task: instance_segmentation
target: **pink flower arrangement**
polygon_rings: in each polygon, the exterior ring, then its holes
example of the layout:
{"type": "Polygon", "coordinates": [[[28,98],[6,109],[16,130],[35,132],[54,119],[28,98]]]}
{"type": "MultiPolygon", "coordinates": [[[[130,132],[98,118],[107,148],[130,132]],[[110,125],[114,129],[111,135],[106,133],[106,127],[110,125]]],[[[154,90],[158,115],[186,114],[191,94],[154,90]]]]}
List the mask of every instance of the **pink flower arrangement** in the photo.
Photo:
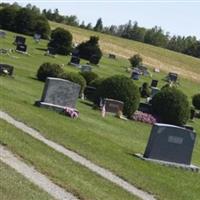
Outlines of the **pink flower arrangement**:
{"type": "Polygon", "coordinates": [[[145,113],[140,111],[136,111],[133,115],[132,118],[133,120],[142,122],[150,124],[152,124],[156,123],[160,120],[151,114],[145,113]]]}
{"type": "Polygon", "coordinates": [[[65,107],[64,112],[65,115],[70,117],[73,118],[78,118],[79,117],[79,113],[78,110],[74,109],[75,108],[65,107]]]}

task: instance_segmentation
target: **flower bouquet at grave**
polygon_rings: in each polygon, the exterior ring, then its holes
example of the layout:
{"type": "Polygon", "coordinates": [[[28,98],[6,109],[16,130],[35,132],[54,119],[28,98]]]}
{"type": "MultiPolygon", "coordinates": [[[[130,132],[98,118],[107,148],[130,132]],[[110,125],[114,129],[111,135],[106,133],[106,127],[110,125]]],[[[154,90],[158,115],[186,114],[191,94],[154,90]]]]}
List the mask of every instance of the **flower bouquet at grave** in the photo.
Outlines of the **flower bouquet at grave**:
{"type": "Polygon", "coordinates": [[[79,113],[78,110],[74,109],[75,108],[65,107],[64,109],[64,113],[65,115],[70,117],[71,118],[78,118],[79,117],[79,113]]]}
{"type": "Polygon", "coordinates": [[[159,122],[159,119],[154,116],[151,114],[145,113],[140,111],[136,111],[133,115],[132,118],[133,120],[142,122],[150,124],[153,124],[159,122]]]}

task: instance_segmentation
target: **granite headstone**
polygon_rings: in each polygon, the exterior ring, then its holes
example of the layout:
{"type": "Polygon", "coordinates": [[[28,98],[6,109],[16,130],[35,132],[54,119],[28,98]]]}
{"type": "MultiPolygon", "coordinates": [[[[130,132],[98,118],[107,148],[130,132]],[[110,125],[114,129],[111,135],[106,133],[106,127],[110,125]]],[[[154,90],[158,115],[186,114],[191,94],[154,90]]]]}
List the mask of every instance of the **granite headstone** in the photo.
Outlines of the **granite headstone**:
{"type": "Polygon", "coordinates": [[[180,164],[189,165],[191,164],[192,154],[195,142],[196,135],[195,132],[189,129],[183,127],[173,126],[175,125],[161,124],[158,123],[153,125],[151,132],[145,152],[143,156],[146,158],[163,161],[180,164]]]}
{"type": "Polygon", "coordinates": [[[16,45],[25,44],[26,40],[26,38],[22,36],[16,36],[14,44],[15,43],[16,45]]]}
{"type": "Polygon", "coordinates": [[[124,103],[121,101],[116,100],[112,99],[110,99],[106,98],[104,103],[105,105],[105,111],[108,112],[116,114],[120,111],[123,112],[124,103]]]}
{"type": "Polygon", "coordinates": [[[52,78],[48,77],[46,80],[45,85],[42,96],[41,101],[38,102],[37,100],[36,105],[50,107],[55,108],[59,108],[63,109],[65,107],[75,108],[76,102],[79,96],[80,89],[80,85],[77,84],[64,79],[56,78],[52,78]]]}
{"type": "Polygon", "coordinates": [[[7,75],[12,76],[13,74],[14,67],[10,65],[4,64],[0,64],[0,75],[7,75]]]}
{"type": "Polygon", "coordinates": [[[92,71],[92,67],[89,65],[82,65],[81,68],[81,72],[91,72],[92,71]]]}
{"type": "Polygon", "coordinates": [[[23,53],[27,52],[27,45],[23,44],[17,44],[16,51],[25,52],[23,53]]]}
{"type": "Polygon", "coordinates": [[[152,80],[150,88],[151,87],[152,87],[156,88],[158,84],[158,80],[152,80]]]}

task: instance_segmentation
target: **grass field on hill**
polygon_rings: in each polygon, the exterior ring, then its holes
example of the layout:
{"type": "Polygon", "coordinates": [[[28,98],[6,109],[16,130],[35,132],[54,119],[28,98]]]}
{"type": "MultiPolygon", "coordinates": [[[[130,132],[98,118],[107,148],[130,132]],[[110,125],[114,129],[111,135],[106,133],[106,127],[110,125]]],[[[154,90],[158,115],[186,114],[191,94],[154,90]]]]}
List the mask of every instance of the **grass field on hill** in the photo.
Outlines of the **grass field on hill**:
{"type": "Polygon", "coordinates": [[[200,83],[199,72],[200,74],[200,59],[189,56],[165,49],[146,44],[143,43],[117,37],[83,29],[71,26],[63,25],[53,22],[49,22],[52,28],[60,27],[64,28],[68,30],[73,34],[74,40],[77,43],[88,39],[91,35],[95,35],[99,36],[101,48],[103,49],[104,53],[114,53],[119,56],[126,58],[130,58],[133,55],[137,53],[141,54],[143,58],[145,63],[152,67],[158,67],[166,72],[174,71],[187,78],[195,81],[200,83]]]}
{"type": "MultiPolygon", "coordinates": [[[[0,77],[0,109],[7,112],[17,119],[40,131],[46,137],[76,152],[101,166],[109,169],[129,182],[146,191],[155,194],[158,199],[179,200],[197,200],[200,195],[199,184],[200,186],[200,174],[190,172],[158,165],[140,160],[133,156],[134,153],[143,153],[151,130],[151,126],[145,124],[132,121],[126,121],[120,120],[110,115],[106,118],[102,118],[100,112],[93,109],[80,100],[78,102],[77,107],[80,112],[80,117],[76,120],[71,119],[46,109],[43,109],[33,106],[35,100],[40,99],[44,84],[36,79],[35,75],[40,64],[44,62],[53,62],[61,64],[65,64],[64,69],[67,71],[79,71],[76,69],[66,65],[70,58],[62,55],[55,58],[44,56],[44,51],[39,49],[46,48],[47,41],[43,41],[38,44],[34,42],[32,38],[27,37],[28,50],[31,56],[14,53],[9,56],[1,56],[1,62],[11,64],[15,67],[14,78],[4,77],[0,77]]],[[[2,130],[0,133],[0,142],[19,155],[26,161],[34,165],[42,172],[48,175],[52,180],[85,199],[135,199],[135,197],[131,196],[121,189],[108,182],[89,171],[50,149],[44,145],[19,131],[2,121],[0,121],[0,126],[2,130]],[[77,180],[77,173],[81,176],[81,180],[77,180]]],[[[95,67],[94,71],[98,73],[102,78],[116,74],[123,74],[129,76],[124,67],[129,65],[127,60],[120,58],[116,60],[111,60],[104,56],[99,67],[95,67]]],[[[192,95],[199,92],[199,83],[181,78],[180,84],[179,88],[185,92],[191,100],[192,95]]],[[[198,141],[200,134],[200,120],[196,120],[190,124],[195,128],[197,135],[197,141],[193,155],[193,163],[200,166],[200,144],[198,141]]],[[[15,48],[12,44],[14,34],[9,32],[7,38],[0,41],[3,48],[15,48]]],[[[154,78],[159,79],[159,86],[166,84],[162,80],[166,74],[163,72],[156,74],[152,72],[154,78]]],[[[151,82],[151,77],[144,77],[135,84],[140,85],[145,81],[151,82]]]]}

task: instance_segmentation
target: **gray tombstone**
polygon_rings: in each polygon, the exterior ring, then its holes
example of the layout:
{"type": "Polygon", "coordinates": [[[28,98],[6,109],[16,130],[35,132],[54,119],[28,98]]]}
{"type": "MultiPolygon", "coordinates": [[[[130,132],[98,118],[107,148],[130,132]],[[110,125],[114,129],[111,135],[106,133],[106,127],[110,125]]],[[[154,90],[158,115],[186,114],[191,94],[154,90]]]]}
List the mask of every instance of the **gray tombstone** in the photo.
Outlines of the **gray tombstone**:
{"type": "Polygon", "coordinates": [[[116,114],[119,112],[123,112],[123,108],[124,104],[122,101],[114,100],[115,99],[110,99],[106,98],[104,103],[105,105],[105,111],[108,112],[116,114]]]}
{"type": "Polygon", "coordinates": [[[37,33],[35,33],[34,36],[34,40],[37,42],[39,42],[41,38],[41,35],[37,33]]]}
{"type": "Polygon", "coordinates": [[[66,107],[75,108],[76,102],[79,96],[80,89],[80,85],[77,84],[64,79],[56,78],[52,78],[48,77],[46,80],[45,85],[42,96],[41,101],[37,101],[36,104],[37,105],[39,106],[50,107],[54,108],[56,110],[61,111],[66,107]]]}
{"type": "Polygon", "coordinates": [[[0,31],[0,38],[5,38],[6,34],[6,32],[2,31],[0,31]]]}
{"type": "Polygon", "coordinates": [[[148,143],[144,154],[144,158],[163,161],[173,163],[181,164],[186,165],[190,165],[196,136],[195,132],[189,129],[182,127],[175,126],[166,124],[154,124],[152,128],[148,143]]]}
{"type": "Polygon", "coordinates": [[[0,64],[0,75],[7,75],[12,76],[13,74],[14,67],[10,65],[4,64],[0,64]]]}
{"type": "Polygon", "coordinates": [[[91,72],[92,71],[92,67],[89,65],[82,65],[81,68],[81,72],[91,72]]]}
{"type": "Polygon", "coordinates": [[[171,82],[175,82],[173,83],[177,82],[178,76],[178,74],[173,72],[171,72],[168,74],[167,81],[171,82]]]}

